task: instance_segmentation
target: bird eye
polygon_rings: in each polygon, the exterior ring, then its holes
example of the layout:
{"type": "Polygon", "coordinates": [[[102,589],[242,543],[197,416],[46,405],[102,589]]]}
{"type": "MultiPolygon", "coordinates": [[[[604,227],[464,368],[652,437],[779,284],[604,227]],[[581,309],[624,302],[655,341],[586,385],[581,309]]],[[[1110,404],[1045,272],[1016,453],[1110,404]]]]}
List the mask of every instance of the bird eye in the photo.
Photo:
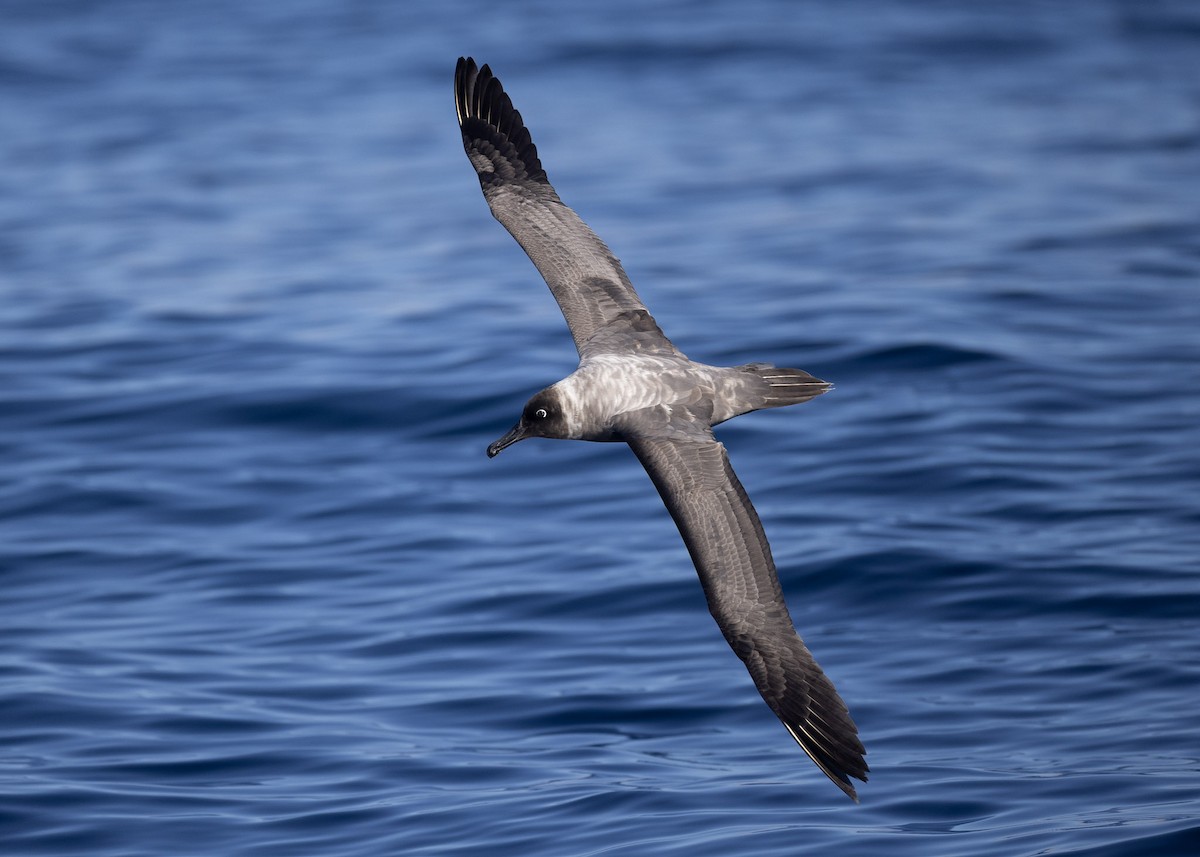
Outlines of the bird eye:
{"type": "Polygon", "coordinates": [[[545,419],[549,416],[547,410],[543,408],[538,408],[534,414],[535,418],[540,419],[545,419]]]}

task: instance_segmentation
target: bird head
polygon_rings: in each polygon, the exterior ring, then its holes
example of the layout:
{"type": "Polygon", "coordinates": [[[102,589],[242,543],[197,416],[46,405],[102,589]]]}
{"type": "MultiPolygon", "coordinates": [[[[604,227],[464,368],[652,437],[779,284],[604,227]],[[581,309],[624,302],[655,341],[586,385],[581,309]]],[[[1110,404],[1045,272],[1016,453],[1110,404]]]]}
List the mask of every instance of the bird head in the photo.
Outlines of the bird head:
{"type": "Polygon", "coordinates": [[[488,446],[487,454],[490,459],[506,448],[529,437],[566,438],[570,436],[561,395],[553,386],[541,391],[528,401],[517,424],[503,436],[488,446]]]}

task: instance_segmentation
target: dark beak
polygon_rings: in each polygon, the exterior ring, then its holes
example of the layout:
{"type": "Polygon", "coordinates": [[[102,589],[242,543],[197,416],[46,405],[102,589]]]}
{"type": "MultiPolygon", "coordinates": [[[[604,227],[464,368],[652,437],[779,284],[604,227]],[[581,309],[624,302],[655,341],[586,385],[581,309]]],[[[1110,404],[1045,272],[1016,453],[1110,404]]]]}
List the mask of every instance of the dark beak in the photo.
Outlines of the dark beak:
{"type": "Polygon", "coordinates": [[[487,454],[489,458],[493,458],[504,449],[526,437],[523,425],[520,422],[502,437],[491,444],[487,448],[487,454]]]}

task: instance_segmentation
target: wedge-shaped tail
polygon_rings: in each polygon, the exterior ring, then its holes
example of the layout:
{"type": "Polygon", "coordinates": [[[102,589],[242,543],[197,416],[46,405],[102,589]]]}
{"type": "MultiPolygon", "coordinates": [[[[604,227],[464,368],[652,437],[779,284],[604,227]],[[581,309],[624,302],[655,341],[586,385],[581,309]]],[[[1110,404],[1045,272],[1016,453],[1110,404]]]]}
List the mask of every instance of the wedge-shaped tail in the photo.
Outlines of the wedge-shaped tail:
{"type": "Polygon", "coordinates": [[[821,380],[800,369],[774,367],[770,364],[752,363],[736,368],[759,379],[762,383],[750,388],[761,397],[760,402],[753,403],[749,410],[787,406],[807,401],[832,389],[832,384],[821,380]]]}

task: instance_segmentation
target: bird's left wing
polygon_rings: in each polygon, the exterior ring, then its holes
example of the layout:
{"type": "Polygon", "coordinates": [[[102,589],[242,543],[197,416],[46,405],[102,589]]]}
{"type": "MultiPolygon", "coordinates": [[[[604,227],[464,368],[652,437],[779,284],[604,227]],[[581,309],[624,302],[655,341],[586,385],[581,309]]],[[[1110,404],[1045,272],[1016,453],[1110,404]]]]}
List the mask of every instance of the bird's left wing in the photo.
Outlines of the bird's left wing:
{"type": "Polygon", "coordinates": [[[673,347],[650,317],[617,258],[573,210],[562,203],[548,179],[521,116],[487,65],[479,69],[471,58],[459,58],[455,78],[455,102],[465,150],[476,171],[485,198],[495,218],[514,236],[547,282],[564,315],[581,356],[589,348],[607,351],[615,335],[625,349],[654,350],[673,347]]]}
{"type": "Polygon", "coordinates": [[[765,533],[753,505],[731,467],[723,445],[708,437],[635,437],[627,441],[647,471],[679,529],[699,575],[710,610],[731,647],[746,666],[764,700],[819,768],[851,798],[858,800],[849,776],[866,781],[865,751],[844,702],[796,632],[785,603],[765,533]]]}

